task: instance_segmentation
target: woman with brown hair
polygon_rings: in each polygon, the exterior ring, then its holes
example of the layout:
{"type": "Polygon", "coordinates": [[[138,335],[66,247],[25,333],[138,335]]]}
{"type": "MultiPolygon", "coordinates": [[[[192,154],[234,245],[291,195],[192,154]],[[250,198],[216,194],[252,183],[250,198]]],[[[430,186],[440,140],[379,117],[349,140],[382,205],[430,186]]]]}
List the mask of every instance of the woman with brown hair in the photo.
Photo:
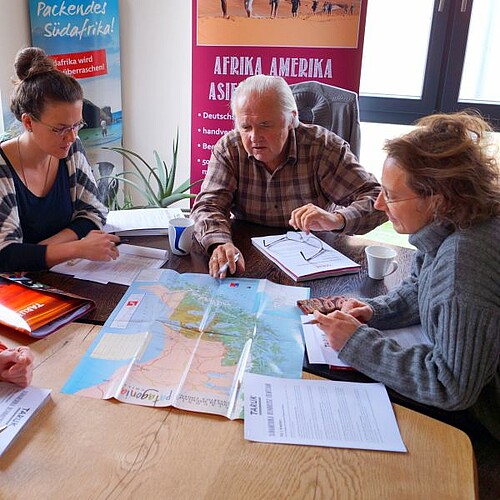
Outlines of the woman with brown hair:
{"type": "Polygon", "coordinates": [[[78,138],[78,131],[85,125],[82,119],[83,91],[77,81],[57,69],[54,62],[40,48],[30,47],[20,51],[16,56],[15,67],[18,79],[11,100],[11,110],[24,127],[23,134],[0,144],[0,271],[33,271],[49,268],[59,263],[75,258],[106,261],[117,258],[118,251],[115,245],[119,238],[101,231],[108,211],[97,198],[97,187],[82,145],[78,138]]]}
{"type": "Polygon", "coordinates": [[[411,275],[385,296],[362,300],[352,299],[346,301],[341,310],[325,315],[315,312],[320,328],[325,331],[332,347],[338,351],[341,359],[363,373],[418,403],[453,412],[460,410],[480,421],[496,438],[500,440],[500,385],[499,364],[500,342],[500,205],[499,170],[490,127],[480,116],[470,113],[439,114],[423,118],[410,133],[387,142],[385,148],[387,154],[382,173],[382,190],[375,204],[376,208],[385,212],[397,232],[411,235],[409,240],[417,249],[411,275]],[[429,343],[404,348],[385,336],[380,329],[402,328],[420,323],[429,343]]]}

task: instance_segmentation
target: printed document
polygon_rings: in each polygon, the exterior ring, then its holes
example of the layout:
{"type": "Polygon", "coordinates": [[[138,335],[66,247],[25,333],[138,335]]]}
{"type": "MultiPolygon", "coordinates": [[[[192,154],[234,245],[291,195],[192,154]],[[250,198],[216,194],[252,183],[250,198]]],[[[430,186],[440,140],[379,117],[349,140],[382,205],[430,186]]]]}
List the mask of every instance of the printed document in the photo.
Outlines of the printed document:
{"type": "Polygon", "coordinates": [[[245,439],[262,442],[321,446],[401,452],[406,451],[385,386],[378,383],[357,383],[323,380],[289,379],[246,373],[243,379],[243,386],[245,405],[244,435],[245,439]]]}
{"type": "MultiPolygon", "coordinates": [[[[331,347],[325,334],[316,324],[303,324],[315,318],[313,315],[303,315],[301,318],[304,337],[308,359],[310,364],[327,364],[335,368],[350,368],[350,366],[339,359],[338,352],[331,347]]],[[[409,327],[398,329],[384,330],[384,335],[391,338],[404,348],[419,344],[429,344],[429,341],[423,332],[421,325],[414,325],[409,327]]]]}
{"type": "Polygon", "coordinates": [[[24,426],[33,416],[48,400],[51,390],[32,386],[24,388],[5,382],[0,382],[0,456],[10,445],[24,426]]]}
{"type": "Polygon", "coordinates": [[[73,276],[74,278],[92,281],[104,284],[111,282],[130,286],[141,270],[146,269],[159,269],[168,259],[168,251],[155,248],[146,247],[124,244],[119,245],[119,257],[113,261],[92,261],[84,259],[75,259],[54,266],[49,270],[73,276]]]}

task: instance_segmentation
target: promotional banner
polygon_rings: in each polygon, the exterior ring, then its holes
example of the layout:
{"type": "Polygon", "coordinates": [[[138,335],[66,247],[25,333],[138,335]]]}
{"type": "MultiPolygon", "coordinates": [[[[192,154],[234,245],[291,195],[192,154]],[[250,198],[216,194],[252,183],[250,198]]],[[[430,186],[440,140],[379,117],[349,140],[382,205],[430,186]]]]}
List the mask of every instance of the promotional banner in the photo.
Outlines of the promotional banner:
{"type": "MultiPolygon", "coordinates": [[[[122,171],[122,157],[101,147],[122,146],[122,113],[118,0],[107,0],[100,3],[93,0],[30,0],[30,11],[32,38],[32,45],[40,47],[55,60],[58,69],[78,79],[84,91],[83,118],[87,125],[79,133],[97,179],[122,171]]],[[[109,185],[109,179],[102,179],[98,182],[101,199],[105,200],[117,186],[109,185]]]]}
{"type": "Polygon", "coordinates": [[[367,0],[356,0],[342,3],[314,0],[193,0],[192,136],[191,165],[191,182],[204,177],[213,146],[222,135],[234,127],[230,106],[231,94],[241,80],[255,74],[281,75],[289,84],[312,80],[358,92],[361,69],[362,50],[367,0]]]}

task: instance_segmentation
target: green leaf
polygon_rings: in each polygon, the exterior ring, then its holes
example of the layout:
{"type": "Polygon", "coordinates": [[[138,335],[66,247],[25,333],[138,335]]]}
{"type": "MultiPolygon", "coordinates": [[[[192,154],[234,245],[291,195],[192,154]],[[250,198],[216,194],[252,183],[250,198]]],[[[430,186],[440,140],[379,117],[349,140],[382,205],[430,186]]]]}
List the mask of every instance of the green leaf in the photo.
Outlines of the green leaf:
{"type": "Polygon", "coordinates": [[[196,185],[201,183],[204,179],[200,179],[192,183],[190,183],[190,179],[186,179],[185,181],[174,190],[172,194],[178,193],[182,193],[187,190],[196,185]]]}
{"type": "MultiPolygon", "coordinates": [[[[130,162],[133,168],[123,172],[109,176],[102,177],[102,179],[113,179],[132,188],[145,198],[149,207],[166,207],[178,201],[188,198],[195,198],[195,194],[185,193],[191,188],[200,183],[201,179],[190,184],[189,178],[174,189],[179,149],[179,129],[177,126],[176,135],[173,142],[173,155],[170,167],[161,158],[157,150],[153,150],[154,163],[150,164],[139,154],[131,150],[118,147],[104,147],[103,149],[112,151],[121,155],[130,162]]],[[[141,208],[132,206],[132,200],[129,192],[126,192],[123,208],[141,208]]],[[[117,197],[109,202],[118,205],[117,197]]]]}
{"type": "Polygon", "coordinates": [[[177,193],[169,196],[165,198],[161,201],[161,207],[167,207],[172,204],[183,199],[192,198],[193,198],[197,195],[194,194],[184,193],[177,193]]]}
{"type": "Polygon", "coordinates": [[[170,173],[170,177],[168,181],[166,189],[166,193],[168,194],[172,193],[176,174],[177,162],[178,155],[179,133],[179,129],[177,128],[176,136],[174,141],[173,148],[173,155],[170,173]]]}
{"type": "MultiPolygon", "coordinates": [[[[168,182],[169,176],[168,169],[164,161],[162,161],[157,151],[155,150],[154,149],[153,153],[156,164],[156,167],[160,181],[161,190],[163,191],[163,186],[166,186],[168,182]]],[[[162,192],[162,196],[163,198],[163,194],[162,192]]]]}
{"type": "Polygon", "coordinates": [[[142,156],[130,150],[122,148],[116,147],[104,147],[103,149],[111,150],[120,154],[126,158],[133,166],[142,179],[144,183],[148,190],[150,190],[155,197],[158,198],[157,193],[154,193],[153,189],[150,185],[150,177],[153,176],[157,184],[158,188],[161,188],[161,182],[158,176],[155,171],[154,167],[152,167],[144,160],[142,156]],[[140,167],[133,158],[136,158],[142,162],[146,168],[149,173],[147,180],[140,167]]]}

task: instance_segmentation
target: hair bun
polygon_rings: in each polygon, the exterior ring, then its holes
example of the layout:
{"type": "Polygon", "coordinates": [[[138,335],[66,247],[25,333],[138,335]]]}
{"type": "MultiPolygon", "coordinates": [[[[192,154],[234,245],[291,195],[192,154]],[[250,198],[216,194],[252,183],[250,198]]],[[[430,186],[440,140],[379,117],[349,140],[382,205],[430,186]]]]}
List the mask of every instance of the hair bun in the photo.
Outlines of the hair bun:
{"type": "Polygon", "coordinates": [[[44,50],[38,47],[27,47],[18,52],[15,59],[14,66],[17,76],[21,82],[22,81],[39,74],[50,72],[55,70],[56,66],[53,60],[48,57],[44,50]]]}

